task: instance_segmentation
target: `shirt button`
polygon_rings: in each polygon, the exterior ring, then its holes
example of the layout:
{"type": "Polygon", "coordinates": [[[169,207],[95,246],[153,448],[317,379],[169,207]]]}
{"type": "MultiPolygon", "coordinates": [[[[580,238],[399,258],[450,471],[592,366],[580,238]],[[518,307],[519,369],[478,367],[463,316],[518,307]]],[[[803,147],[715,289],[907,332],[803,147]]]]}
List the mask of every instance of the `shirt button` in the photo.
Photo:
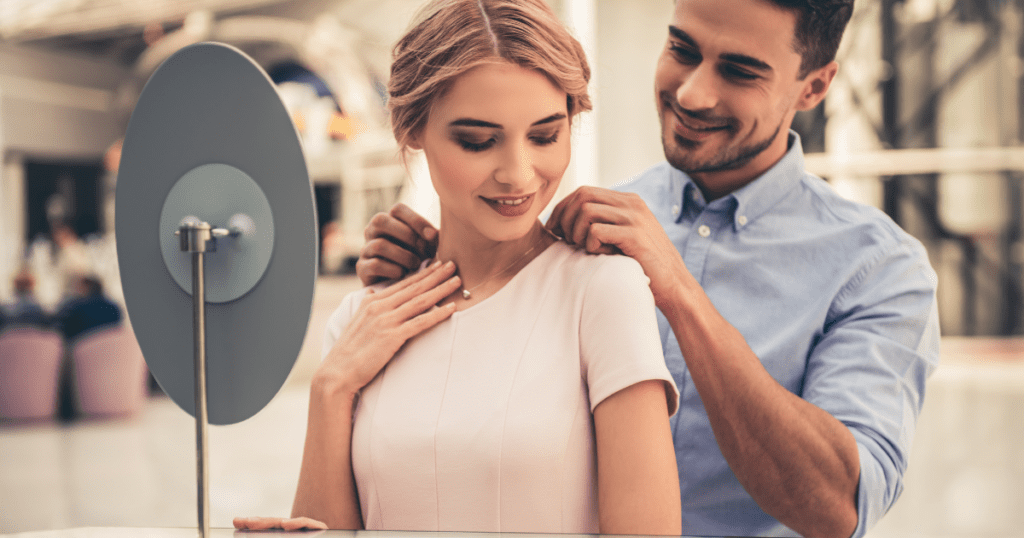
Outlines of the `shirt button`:
{"type": "Polygon", "coordinates": [[[705,237],[705,238],[709,236],[711,232],[710,228],[706,225],[702,225],[698,228],[698,232],[701,237],[705,237]]]}
{"type": "Polygon", "coordinates": [[[678,215],[680,211],[680,206],[678,205],[673,205],[672,210],[673,215],[678,215]]]}
{"type": "Polygon", "coordinates": [[[741,215],[737,218],[737,222],[742,226],[745,225],[748,221],[746,217],[742,215],[741,215]]]}
{"type": "Polygon", "coordinates": [[[695,188],[692,192],[691,190],[691,198],[695,201],[699,201],[699,193],[695,188]]]}

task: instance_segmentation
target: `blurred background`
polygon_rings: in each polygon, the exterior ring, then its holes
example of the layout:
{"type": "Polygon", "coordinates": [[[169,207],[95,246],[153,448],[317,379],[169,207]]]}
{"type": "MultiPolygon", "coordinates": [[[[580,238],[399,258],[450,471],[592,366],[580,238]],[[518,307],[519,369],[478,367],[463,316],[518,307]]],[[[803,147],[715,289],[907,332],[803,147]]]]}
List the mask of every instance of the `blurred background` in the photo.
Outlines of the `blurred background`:
{"type": "MultiPolygon", "coordinates": [[[[147,376],[140,354],[132,350],[133,336],[123,310],[115,248],[114,203],[121,140],[141,88],[159,64],[184,45],[207,40],[226,42],[247,53],[269,73],[300,132],[315,192],[321,243],[321,267],[307,339],[286,385],[266,409],[242,424],[210,428],[211,523],[225,527],[237,515],[288,515],[295,486],[304,431],[308,380],[319,359],[323,325],[344,294],[360,285],[351,271],[368,217],[402,200],[436,221],[437,206],[421,160],[403,168],[385,120],[384,95],[391,46],[406,28],[421,0],[0,0],[0,298],[8,318],[58,329],[56,338],[12,339],[8,324],[0,339],[0,479],[0,533],[88,526],[184,527],[195,526],[194,424],[147,376]],[[101,325],[74,332],[73,311],[88,307],[112,314],[101,325]],[[26,375],[40,377],[42,401],[12,404],[26,389],[26,375]]],[[[925,244],[939,277],[939,301],[943,340],[942,364],[930,381],[902,497],[869,537],[1024,537],[1024,221],[1024,0],[859,0],[839,54],[841,69],[825,103],[796,119],[810,168],[845,196],[879,207],[925,244]]],[[[560,193],[583,184],[614,186],[663,159],[653,98],[653,74],[672,9],[672,0],[548,0],[584,44],[592,65],[595,109],[574,126],[573,159],[560,193]]]]}

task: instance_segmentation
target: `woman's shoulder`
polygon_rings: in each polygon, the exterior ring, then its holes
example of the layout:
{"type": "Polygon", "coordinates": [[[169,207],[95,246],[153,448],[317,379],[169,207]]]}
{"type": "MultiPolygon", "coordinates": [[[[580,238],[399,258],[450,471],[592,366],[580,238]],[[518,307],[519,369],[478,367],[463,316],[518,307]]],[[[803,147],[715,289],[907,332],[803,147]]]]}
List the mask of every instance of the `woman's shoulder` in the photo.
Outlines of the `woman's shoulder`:
{"type": "Polygon", "coordinates": [[[551,258],[552,262],[548,270],[556,270],[564,274],[581,287],[591,287],[626,282],[639,282],[645,287],[649,285],[649,281],[637,261],[627,256],[616,254],[592,254],[581,248],[577,248],[560,241],[549,247],[557,250],[551,258]]]}

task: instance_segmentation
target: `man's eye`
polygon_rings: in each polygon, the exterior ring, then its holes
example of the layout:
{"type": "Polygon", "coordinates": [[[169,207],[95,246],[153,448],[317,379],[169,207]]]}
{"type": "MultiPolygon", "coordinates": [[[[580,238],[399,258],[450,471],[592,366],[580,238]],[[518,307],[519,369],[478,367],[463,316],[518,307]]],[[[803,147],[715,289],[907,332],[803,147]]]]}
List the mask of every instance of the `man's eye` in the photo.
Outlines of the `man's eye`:
{"type": "Polygon", "coordinates": [[[455,140],[465,150],[473,152],[480,152],[490,148],[494,145],[495,139],[492,138],[482,142],[477,142],[460,138],[455,140]]]}
{"type": "Polygon", "coordinates": [[[670,43],[669,48],[680,61],[684,63],[698,63],[702,60],[700,54],[693,50],[676,44],[670,43]]]}
{"type": "Polygon", "coordinates": [[[755,74],[745,70],[729,66],[724,66],[721,71],[725,77],[741,81],[750,81],[759,78],[759,76],[755,74]]]}

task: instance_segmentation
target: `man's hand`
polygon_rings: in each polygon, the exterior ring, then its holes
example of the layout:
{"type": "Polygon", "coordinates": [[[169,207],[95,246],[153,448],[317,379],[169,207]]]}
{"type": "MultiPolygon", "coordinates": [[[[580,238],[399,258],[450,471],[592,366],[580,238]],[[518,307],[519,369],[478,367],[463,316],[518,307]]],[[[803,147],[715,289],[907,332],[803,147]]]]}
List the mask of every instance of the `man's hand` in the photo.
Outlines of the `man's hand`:
{"type": "Polygon", "coordinates": [[[438,232],[428,221],[404,204],[398,203],[387,213],[379,213],[372,217],[364,232],[366,243],[360,253],[360,257],[356,264],[356,271],[363,284],[367,285],[386,280],[398,280],[418,268],[422,261],[433,257],[436,253],[438,232]]]}
{"type": "Polygon", "coordinates": [[[580,246],[592,253],[622,253],[638,261],[651,282],[650,286],[657,306],[664,310],[669,300],[677,295],[683,281],[689,274],[680,255],[665,233],[663,228],[640,197],[632,193],[623,193],[595,187],[580,187],[556,205],[546,225],[551,232],[564,238],[567,243],[580,246]]]}

